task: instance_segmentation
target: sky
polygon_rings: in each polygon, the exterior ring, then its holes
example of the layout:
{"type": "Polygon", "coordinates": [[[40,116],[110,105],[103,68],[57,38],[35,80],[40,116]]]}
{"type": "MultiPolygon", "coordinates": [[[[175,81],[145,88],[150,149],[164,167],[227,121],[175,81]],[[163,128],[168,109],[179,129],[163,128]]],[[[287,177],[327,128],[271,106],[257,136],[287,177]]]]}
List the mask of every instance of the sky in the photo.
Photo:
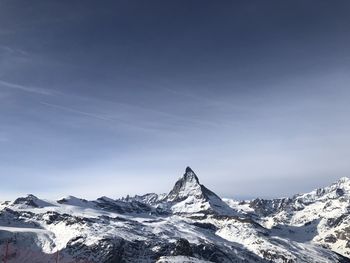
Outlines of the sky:
{"type": "Polygon", "coordinates": [[[331,183],[344,176],[350,176],[350,15],[350,2],[346,0],[332,1],[315,0],[259,1],[154,0],[80,1],[36,1],[0,0],[0,199],[4,200],[31,193],[43,198],[58,198],[69,195],[92,199],[102,196],[118,197],[151,192],[161,193],[169,191],[188,165],[196,172],[201,182],[220,196],[240,199],[258,197],[268,198],[285,196],[308,191],[331,183]]]}

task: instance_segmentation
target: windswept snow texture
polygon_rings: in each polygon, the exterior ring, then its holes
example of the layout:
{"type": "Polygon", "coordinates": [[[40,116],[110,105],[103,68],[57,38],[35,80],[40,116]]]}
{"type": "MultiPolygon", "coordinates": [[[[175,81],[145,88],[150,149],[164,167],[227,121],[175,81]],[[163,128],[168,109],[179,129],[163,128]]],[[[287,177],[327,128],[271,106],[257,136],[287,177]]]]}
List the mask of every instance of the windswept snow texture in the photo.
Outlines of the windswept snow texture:
{"type": "Polygon", "coordinates": [[[115,200],[107,197],[103,197],[90,201],[71,196],[56,201],[42,200],[32,195],[18,198],[12,202],[8,201],[0,203],[0,250],[8,263],[21,262],[67,262],[97,262],[107,263],[120,262],[165,263],[186,262],[190,263],[205,262],[318,262],[350,262],[350,179],[344,178],[330,186],[289,198],[269,200],[257,199],[243,202],[227,199],[223,200],[205,186],[201,185],[197,176],[191,168],[187,167],[185,173],[177,182],[169,194],[149,194],[115,200]]]}

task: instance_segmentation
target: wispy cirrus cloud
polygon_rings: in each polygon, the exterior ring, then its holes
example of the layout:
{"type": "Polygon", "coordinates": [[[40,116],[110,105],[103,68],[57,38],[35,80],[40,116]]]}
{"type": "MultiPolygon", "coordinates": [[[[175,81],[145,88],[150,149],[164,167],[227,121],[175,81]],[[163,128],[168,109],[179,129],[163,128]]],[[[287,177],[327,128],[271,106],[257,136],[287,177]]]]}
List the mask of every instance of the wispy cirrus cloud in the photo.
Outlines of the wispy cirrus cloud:
{"type": "Polygon", "coordinates": [[[56,92],[53,91],[53,90],[35,87],[23,85],[5,81],[4,80],[0,80],[0,88],[14,89],[17,90],[29,93],[33,93],[42,95],[51,96],[55,94],[56,92]]]}
{"type": "Polygon", "coordinates": [[[112,123],[116,123],[124,125],[128,127],[134,128],[139,130],[151,132],[156,130],[158,129],[147,127],[145,127],[141,125],[138,125],[132,122],[125,120],[121,118],[118,118],[114,116],[110,116],[105,114],[97,114],[93,112],[89,112],[61,105],[45,102],[41,101],[40,104],[44,105],[44,106],[71,113],[78,115],[80,115],[98,120],[112,123]]]}
{"type": "Polygon", "coordinates": [[[89,112],[78,110],[73,108],[60,105],[44,102],[40,102],[40,104],[53,108],[70,112],[76,114],[82,115],[100,120],[106,121],[110,121],[113,120],[109,118],[101,115],[89,112]]]}
{"type": "Polygon", "coordinates": [[[29,53],[22,49],[15,48],[9,47],[11,46],[0,45],[0,54],[9,54],[13,55],[15,54],[23,56],[27,56],[28,54],[29,53]]]}

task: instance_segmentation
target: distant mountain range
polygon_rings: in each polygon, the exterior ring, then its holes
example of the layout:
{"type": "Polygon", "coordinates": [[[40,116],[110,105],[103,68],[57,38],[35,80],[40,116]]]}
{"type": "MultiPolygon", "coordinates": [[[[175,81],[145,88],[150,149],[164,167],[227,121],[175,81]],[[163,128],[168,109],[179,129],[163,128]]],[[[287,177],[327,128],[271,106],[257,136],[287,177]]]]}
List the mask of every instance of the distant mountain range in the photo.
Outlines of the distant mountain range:
{"type": "Polygon", "coordinates": [[[235,262],[350,262],[350,179],[344,177],[328,187],[321,188],[306,194],[299,194],[289,198],[267,200],[263,199],[256,199],[249,201],[237,201],[229,199],[223,199],[201,184],[197,176],[191,168],[187,167],[184,174],[175,184],[172,190],[167,194],[157,194],[153,193],[118,199],[103,197],[90,201],[71,196],[55,201],[43,200],[31,195],[0,203],[0,254],[7,263],[19,262],[38,263],[56,262],[65,263],[71,262],[122,263],[130,262],[141,263],[156,262],[160,263],[185,262],[218,262],[222,263],[235,262]]]}

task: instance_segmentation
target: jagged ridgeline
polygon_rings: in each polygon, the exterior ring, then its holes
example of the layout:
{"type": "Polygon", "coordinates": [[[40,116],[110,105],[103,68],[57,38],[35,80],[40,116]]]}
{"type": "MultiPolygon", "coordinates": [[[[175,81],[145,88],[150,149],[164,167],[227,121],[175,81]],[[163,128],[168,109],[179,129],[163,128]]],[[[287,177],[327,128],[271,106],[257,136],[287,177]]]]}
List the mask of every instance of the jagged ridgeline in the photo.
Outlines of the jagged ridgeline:
{"type": "Polygon", "coordinates": [[[342,178],[330,186],[288,198],[268,200],[258,199],[247,201],[238,201],[221,198],[202,184],[193,170],[188,166],[184,174],[175,184],[168,194],[158,194],[152,193],[117,199],[103,197],[90,201],[70,196],[54,201],[40,199],[31,195],[0,203],[0,252],[7,263],[22,262],[93,262],[104,263],[111,262],[218,262],[222,263],[229,262],[350,262],[350,179],[342,178]]]}

